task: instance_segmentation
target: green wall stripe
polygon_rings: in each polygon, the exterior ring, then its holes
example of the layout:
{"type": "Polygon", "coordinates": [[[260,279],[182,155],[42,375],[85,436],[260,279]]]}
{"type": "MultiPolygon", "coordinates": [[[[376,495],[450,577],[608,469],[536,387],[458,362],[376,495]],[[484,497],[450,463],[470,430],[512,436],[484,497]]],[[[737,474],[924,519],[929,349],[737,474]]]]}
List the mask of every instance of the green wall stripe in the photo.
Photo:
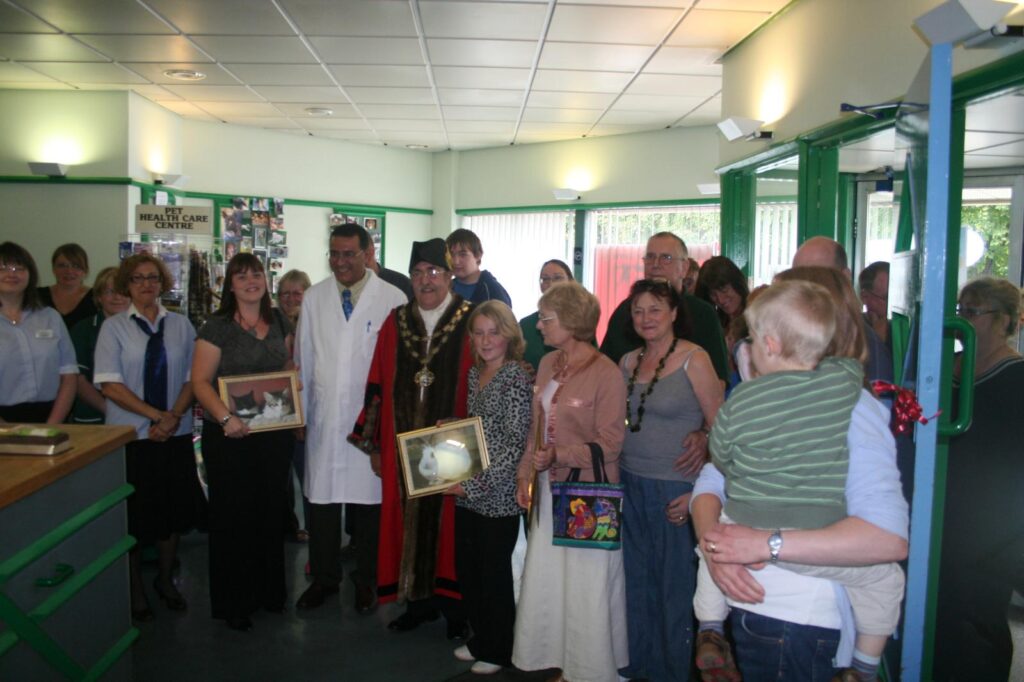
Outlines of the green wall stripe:
{"type": "MultiPolygon", "coordinates": [[[[201,198],[216,201],[229,200],[237,196],[247,196],[251,194],[241,193],[225,194],[183,190],[162,185],[138,181],[128,177],[71,177],[55,178],[29,175],[31,176],[0,176],[0,183],[102,185],[114,185],[135,186],[145,190],[158,191],[166,191],[178,197],[201,198]]],[[[365,212],[381,214],[387,212],[432,215],[432,209],[362,204],[347,204],[336,201],[323,201],[292,199],[284,197],[285,204],[330,208],[341,208],[353,212],[365,212]]]]}

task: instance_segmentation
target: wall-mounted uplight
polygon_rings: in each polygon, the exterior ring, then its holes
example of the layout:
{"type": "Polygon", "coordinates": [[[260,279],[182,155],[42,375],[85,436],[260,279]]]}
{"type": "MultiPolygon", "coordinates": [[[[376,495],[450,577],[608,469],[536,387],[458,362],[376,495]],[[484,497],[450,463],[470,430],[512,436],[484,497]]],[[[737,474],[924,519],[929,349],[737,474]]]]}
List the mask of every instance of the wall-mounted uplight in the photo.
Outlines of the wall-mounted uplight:
{"type": "Polygon", "coordinates": [[[166,173],[152,173],[154,185],[155,184],[182,188],[187,183],[189,178],[187,175],[166,173]]]}
{"type": "Polygon", "coordinates": [[[194,82],[206,79],[206,74],[200,71],[184,69],[169,69],[162,72],[168,78],[176,80],[188,82],[194,82]]]}
{"type": "Polygon", "coordinates": [[[579,191],[571,188],[556,188],[552,190],[556,200],[563,201],[575,201],[581,198],[579,191]]]}
{"type": "Polygon", "coordinates": [[[66,177],[68,168],[68,165],[52,162],[27,162],[32,174],[36,175],[52,177],[66,177]]]}
{"type": "Polygon", "coordinates": [[[760,130],[765,121],[734,116],[726,119],[717,124],[718,128],[729,142],[733,142],[742,139],[754,141],[759,140],[771,140],[773,137],[773,132],[760,130]]]}
{"type": "Polygon", "coordinates": [[[1016,6],[1012,3],[993,0],[947,0],[941,4],[915,19],[914,25],[931,45],[947,43],[957,43],[988,32],[1008,14],[1016,6]]]}

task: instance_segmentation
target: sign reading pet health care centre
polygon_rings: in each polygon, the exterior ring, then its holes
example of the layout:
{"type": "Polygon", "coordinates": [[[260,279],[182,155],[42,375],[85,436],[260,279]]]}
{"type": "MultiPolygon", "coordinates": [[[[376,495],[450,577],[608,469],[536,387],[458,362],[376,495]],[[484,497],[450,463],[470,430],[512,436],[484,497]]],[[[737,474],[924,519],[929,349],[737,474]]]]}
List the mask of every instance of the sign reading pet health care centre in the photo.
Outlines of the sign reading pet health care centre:
{"type": "Polygon", "coordinates": [[[199,235],[212,235],[213,222],[213,209],[209,207],[185,206],[161,206],[149,204],[136,205],[136,222],[135,229],[136,233],[147,233],[151,234],[168,233],[185,233],[199,235]]]}

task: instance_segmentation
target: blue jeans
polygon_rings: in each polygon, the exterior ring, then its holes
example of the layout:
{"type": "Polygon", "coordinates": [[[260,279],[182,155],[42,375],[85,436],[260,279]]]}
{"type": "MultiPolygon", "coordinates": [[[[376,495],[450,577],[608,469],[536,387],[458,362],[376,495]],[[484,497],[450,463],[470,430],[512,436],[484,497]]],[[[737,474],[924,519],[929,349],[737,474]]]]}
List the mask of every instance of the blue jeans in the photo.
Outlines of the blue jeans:
{"type": "Polygon", "coordinates": [[[839,643],[839,631],[808,625],[800,625],[756,614],[733,607],[730,616],[731,630],[736,652],[736,659],[744,682],[829,682],[838,671],[832,664],[839,643]]]}
{"type": "Polygon", "coordinates": [[[693,630],[693,595],[696,583],[696,562],[693,533],[689,522],[680,527],[668,523],[664,507],[674,499],[692,491],[692,483],[644,478],[621,471],[621,480],[625,488],[623,516],[623,558],[626,583],[627,627],[629,643],[629,666],[620,671],[623,676],[668,682],[689,680],[692,662],[693,630]]]}

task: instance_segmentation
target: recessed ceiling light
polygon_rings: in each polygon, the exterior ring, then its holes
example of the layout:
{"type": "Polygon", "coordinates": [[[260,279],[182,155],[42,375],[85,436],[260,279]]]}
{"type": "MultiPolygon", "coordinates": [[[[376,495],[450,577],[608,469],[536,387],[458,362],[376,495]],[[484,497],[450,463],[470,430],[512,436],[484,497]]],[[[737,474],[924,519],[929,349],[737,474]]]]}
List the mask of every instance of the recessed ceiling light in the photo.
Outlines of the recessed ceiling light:
{"type": "Polygon", "coordinates": [[[303,110],[310,116],[313,117],[328,117],[333,115],[334,110],[326,107],[308,107],[303,110]]]}
{"type": "Polygon", "coordinates": [[[163,73],[166,77],[183,81],[199,81],[204,79],[207,77],[205,73],[193,70],[181,69],[171,69],[163,71],[163,73]]]}
{"type": "Polygon", "coordinates": [[[412,150],[425,150],[429,148],[428,145],[420,144],[407,144],[405,148],[412,150]]]}

